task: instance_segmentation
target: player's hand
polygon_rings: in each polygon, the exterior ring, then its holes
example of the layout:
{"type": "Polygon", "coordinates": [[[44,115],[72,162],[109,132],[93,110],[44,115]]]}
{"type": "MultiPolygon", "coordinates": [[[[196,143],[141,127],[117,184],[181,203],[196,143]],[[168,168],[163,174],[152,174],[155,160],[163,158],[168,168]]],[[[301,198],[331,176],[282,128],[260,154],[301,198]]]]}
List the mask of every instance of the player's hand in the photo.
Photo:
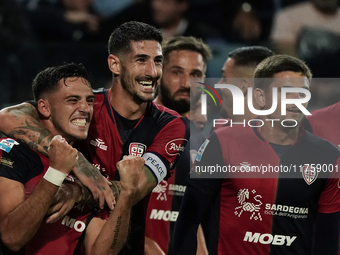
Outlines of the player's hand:
{"type": "Polygon", "coordinates": [[[59,135],[55,135],[52,140],[48,151],[49,153],[49,165],[54,168],[64,173],[68,174],[73,168],[77,164],[78,154],[77,156],[78,151],[68,144],[66,140],[59,135]]]}
{"type": "Polygon", "coordinates": [[[117,168],[119,172],[120,177],[120,181],[122,190],[125,189],[126,191],[135,192],[137,189],[140,175],[143,169],[145,162],[144,158],[135,156],[124,156],[122,160],[117,163],[117,168]]]}
{"type": "Polygon", "coordinates": [[[74,167],[73,172],[82,183],[85,186],[91,191],[94,200],[97,201],[100,208],[103,209],[106,201],[107,206],[112,210],[114,209],[115,199],[113,194],[109,186],[112,185],[100,172],[99,170],[86,160],[84,156],[79,152],[78,153],[79,157],[78,162],[78,166],[74,167]]]}
{"type": "Polygon", "coordinates": [[[74,183],[63,183],[59,189],[55,196],[55,199],[53,203],[49,208],[46,214],[51,216],[49,216],[46,221],[48,223],[53,223],[64,217],[73,207],[75,203],[80,201],[81,197],[81,188],[78,184],[74,183]]]}

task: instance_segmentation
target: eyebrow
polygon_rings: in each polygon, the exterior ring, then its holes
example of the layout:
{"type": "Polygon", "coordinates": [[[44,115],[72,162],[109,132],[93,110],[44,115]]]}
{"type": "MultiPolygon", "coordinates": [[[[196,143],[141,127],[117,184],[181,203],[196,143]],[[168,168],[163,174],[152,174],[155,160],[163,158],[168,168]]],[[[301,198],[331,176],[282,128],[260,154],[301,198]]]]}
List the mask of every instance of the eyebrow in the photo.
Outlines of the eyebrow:
{"type": "MultiPolygon", "coordinates": [[[[137,58],[151,58],[149,55],[145,54],[138,54],[134,56],[135,60],[137,58]]],[[[159,55],[155,56],[155,59],[162,59],[162,61],[164,57],[162,56],[164,55],[159,55]]]]}
{"type": "MultiPolygon", "coordinates": [[[[73,97],[79,99],[82,97],[79,95],[69,95],[64,98],[67,99],[68,99],[73,97]]],[[[87,99],[95,99],[95,96],[94,95],[90,95],[85,98],[87,99]]]]}

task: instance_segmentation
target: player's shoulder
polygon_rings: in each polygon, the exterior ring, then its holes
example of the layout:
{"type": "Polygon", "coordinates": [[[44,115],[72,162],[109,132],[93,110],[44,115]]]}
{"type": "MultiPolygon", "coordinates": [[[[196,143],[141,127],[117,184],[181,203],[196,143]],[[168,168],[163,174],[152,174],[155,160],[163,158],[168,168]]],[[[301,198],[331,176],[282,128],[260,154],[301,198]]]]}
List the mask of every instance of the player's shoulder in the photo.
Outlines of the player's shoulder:
{"type": "Polygon", "coordinates": [[[187,126],[189,126],[189,121],[184,117],[183,117],[175,111],[168,108],[164,106],[158,104],[154,102],[150,102],[149,109],[148,113],[149,117],[153,118],[157,123],[168,123],[173,121],[176,122],[182,123],[187,126]]]}
{"type": "Polygon", "coordinates": [[[154,110],[154,111],[158,111],[162,113],[169,114],[167,115],[172,115],[174,117],[181,118],[182,116],[178,113],[175,111],[171,109],[161,105],[154,102],[151,102],[150,105],[154,110]]]}
{"type": "Polygon", "coordinates": [[[253,133],[251,127],[249,126],[237,125],[233,125],[235,126],[226,126],[220,127],[215,130],[214,130],[217,136],[222,136],[231,134],[233,136],[237,136],[241,135],[241,136],[253,133]]]}
{"type": "Polygon", "coordinates": [[[30,148],[25,144],[21,143],[14,139],[5,137],[6,138],[0,138],[0,155],[1,157],[5,157],[8,159],[23,160],[29,162],[33,162],[40,161],[40,158],[44,156],[38,152],[30,148]]]}
{"type": "Polygon", "coordinates": [[[327,154],[328,153],[335,153],[335,154],[340,156],[340,152],[339,148],[327,140],[320,137],[312,133],[305,131],[304,132],[303,137],[304,135],[304,139],[303,141],[308,144],[310,144],[307,146],[314,146],[320,150],[321,151],[327,154]]]}
{"type": "Polygon", "coordinates": [[[309,120],[313,120],[316,118],[318,119],[323,118],[338,117],[340,113],[340,102],[338,102],[336,103],[331,105],[320,109],[313,110],[311,113],[311,115],[307,116],[308,121],[309,120]]]}

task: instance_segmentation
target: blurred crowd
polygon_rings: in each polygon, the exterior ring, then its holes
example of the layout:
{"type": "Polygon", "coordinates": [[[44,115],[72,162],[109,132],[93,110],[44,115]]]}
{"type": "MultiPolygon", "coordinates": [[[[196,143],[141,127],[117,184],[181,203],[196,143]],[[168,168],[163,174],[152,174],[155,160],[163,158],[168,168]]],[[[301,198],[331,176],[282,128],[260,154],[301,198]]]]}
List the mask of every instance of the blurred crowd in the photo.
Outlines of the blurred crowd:
{"type": "Polygon", "coordinates": [[[106,63],[107,53],[106,47],[109,36],[115,27],[126,21],[135,20],[151,24],[161,29],[165,39],[178,35],[190,35],[200,38],[212,48],[213,58],[208,64],[207,77],[219,77],[228,52],[237,47],[249,45],[260,45],[268,47],[278,53],[284,53],[297,56],[306,61],[312,70],[315,77],[339,77],[340,27],[340,16],[338,0],[312,0],[308,1],[294,0],[188,0],[0,0],[0,89],[0,107],[31,99],[31,82],[34,75],[45,67],[71,61],[83,63],[91,73],[91,82],[94,87],[107,87],[111,75],[106,63]]]}

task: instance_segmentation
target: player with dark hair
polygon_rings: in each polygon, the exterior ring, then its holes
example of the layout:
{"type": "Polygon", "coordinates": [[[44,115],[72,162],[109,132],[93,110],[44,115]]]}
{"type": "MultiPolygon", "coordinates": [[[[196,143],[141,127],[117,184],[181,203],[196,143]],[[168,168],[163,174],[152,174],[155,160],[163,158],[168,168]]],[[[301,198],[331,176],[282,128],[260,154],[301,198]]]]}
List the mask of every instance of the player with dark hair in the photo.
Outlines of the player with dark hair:
{"type": "MultiPolygon", "coordinates": [[[[287,104],[285,117],[281,115],[280,98],[278,97],[278,108],[263,116],[251,126],[236,126],[217,129],[201,147],[191,172],[181,209],[175,228],[175,254],[195,254],[197,227],[203,215],[214,203],[220,206],[215,212],[216,219],[210,228],[215,231],[215,245],[208,246],[209,254],[311,254],[317,246],[331,247],[329,254],[337,254],[339,243],[339,229],[340,193],[338,186],[339,174],[336,170],[340,161],[340,152],[334,145],[293,125],[282,126],[280,122],[285,119],[290,119],[297,123],[303,118],[303,113],[293,104],[287,104]],[[234,166],[235,171],[227,171],[216,177],[201,171],[205,166],[234,166]],[[297,171],[271,171],[265,176],[254,170],[261,166],[266,166],[286,168],[295,167],[297,171]],[[330,220],[322,228],[314,229],[317,215],[322,215],[330,220]],[[317,164],[330,166],[329,171],[318,172],[316,168],[317,164]],[[323,237],[313,244],[314,236],[323,237]],[[270,122],[265,119],[276,119],[281,121],[270,122]]],[[[290,56],[274,55],[261,62],[255,70],[254,78],[274,78],[270,82],[260,83],[266,87],[255,87],[254,98],[262,111],[272,108],[272,88],[277,87],[280,94],[283,87],[309,89],[310,79],[310,71],[303,62],[290,56]]],[[[301,92],[292,92],[286,95],[291,99],[301,99],[301,92]]],[[[301,106],[306,107],[305,101],[301,106]]]]}
{"type": "MultiPolygon", "coordinates": [[[[155,102],[176,111],[186,118],[190,119],[190,94],[194,93],[197,89],[198,83],[190,82],[190,79],[194,78],[198,81],[202,82],[205,75],[208,60],[211,58],[211,53],[209,48],[202,40],[192,37],[176,36],[162,44],[164,60],[163,69],[163,75],[158,90],[158,95],[155,100],[155,102]]],[[[178,214],[180,202],[184,193],[185,187],[185,178],[190,170],[190,151],[195,148],[198,149],[200,144],[206,139],[195,124],[191,122],[190,146],[186,146],[171,177],[167,181],[163,180],[152,192],[149,203],[147,212],[145,236],[146,235],[145,254],[166,254],[168,250],[168,244],[171,237],[173,226],[178,214]],[[179,190],[172,187],[181,187],[179,190]],[[169,222],[170,224],[170,234],[169,231],[169,222]],[[159,253],[156,253],[157,249],[159,253]]]]}
{"type": "MultiPolygon", "coordinates": [[[[224,84],[233,84],[241,89],[245,97],[247,96],[247,91],[248,87],[252,87],[255,85],[253,83],[254,71],[258,64],[266,58],[275,54],[269,49],[265,47],[259,46],[248,46],[244,47],[237,48],[228,54],[228,58],[222,68],[222,77],[219,83],[224,84]]],[[[240,118],[253,119],[254,115],[245,106],[245,114],[242,116],[232,115],[233,109],[233,99],[231,94],[229,90],[221,90],[222,107],[221,112],[221,116],[224,118],[231,118],[235,122],[239,122],[240,118]]]]}
{"type": "MultiPolygon", "coordinates": [[[[45,223],[45,215],[50,213],[49,207],[55,207],[55,199],[62,195],[58,191],[59,187],[74,190],[79,196],[67,197],[73,201],[80,201],[81,187],[71,182],[63,184],[64,179],[77,163],[77,150],[67,143],[86,139],[93,112],[94,97],[88,79],[88,73],[82,65],[71,63],[45,69],[36,76],[32,83],[34,102],[41,117],[39,121],[54,137],[51,142],[49,149],[49,159],[38,152],[9,138],[0,139],[0,153],[1,157],[0,168],[0,219],[1,241],[4,245],[3,254],[13,254],[9,251],[19,251],[23,254],[72,254],[78,242],[86,217],[77,217],[77,223],[71,228],[61,221],[53,224],[45,223]]],[[[118,222],[121,229],[120,235],[116,238],[120,245],[115,252],[119,250],[124,242],[129,224],[129,215],[132,205],[132,201],[144,160],[127,158],[119,163],[119,169],[124,179],[122,183],[122,196],[126,199],[117,203],[116,208],[101,235],[91,249],[97,254],[112,245],[104,242],[108,239],[110,243],[114,240],[111,228],[117,227],[118,222]],[[99,250],[97,242],[102,246],[99,250]]],[[[66,217],[71,220],[75,212],[71,211],[66,217]]]]}
{"type": "MultiPolygon", "coordinates": [[[[113,75],[111,88],[107,90],[101,89],[95,93],[94,113],[87,140],[73,145],[80,149],[89,161],[111,180],[113,180],[111,188],[117,198],[121,189],[116,164],[124,155],[142,156],[145,160],[145,165],[140,177],[134,201],[134,205],[131,221],[131,231],[126,245],[120,254],[144,254],[144,246],[145,211],[149,193],[162,179],[170,175],[170,169],[174,167],[178,157],[182,152],[188,138],[188,133],[184,120],[175,112],[151,102],[154,98],[157,83],[162,74],[163,57],[160,43],[162,39],[160,31],[149,25],[138,22],[129,22],[121,25],[110,35],[108,65],[113,75]]],[[[90,247],[95,241],[109,214],[105,210],[91,220],[85,232],[90,234],[84,239],[85,247],[90,247]]],[[[25,122],[19,121],[13,116],[13,107],[2,112],[0,129],[6,134],[22,130],[25,126],[25,122]],[[9,122],[3,123],[6,118],[9,122]]],[[[21,110],[24,119],[32,121],[32,114],[27,112],[27,106],[20,106],[16,111],[21,110]]],[[[41,149],[48,139],[35,141],[41,149]]],[[[16,132],[15,137],[22,136],[21,132],[16,132]]],[[[110,248],[115,250],[115,242],[110,248]]]]}

